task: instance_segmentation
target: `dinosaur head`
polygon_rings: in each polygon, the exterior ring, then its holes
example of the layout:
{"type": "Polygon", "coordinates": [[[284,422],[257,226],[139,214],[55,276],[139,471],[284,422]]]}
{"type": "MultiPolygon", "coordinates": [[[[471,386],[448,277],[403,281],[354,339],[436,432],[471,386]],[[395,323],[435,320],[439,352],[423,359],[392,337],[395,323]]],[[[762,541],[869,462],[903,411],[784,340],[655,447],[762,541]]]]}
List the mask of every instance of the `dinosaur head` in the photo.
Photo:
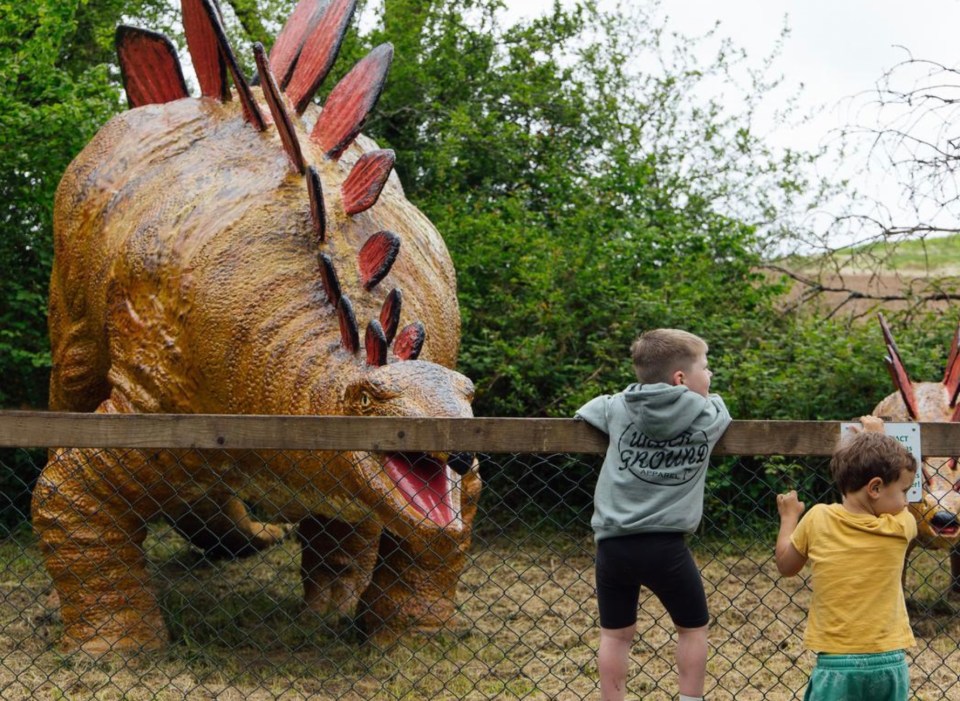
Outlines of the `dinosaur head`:
{"type": "MultiPolygon", "coordinates": [[[[873,410],[872,414],[893,422],[954,422],[960,420],[960,405],[957,400],[960,387],[960,355],[958,351],[959,327],[954,336],[943,380],[939,382],[912,382],[907,374],[898,350],[884,318],[879,315],[888,353],[884,359],[897,391],[883,399],[873,410]]],[[[920,541],[928,547],[952,549],[960,545],[960,470],[957,463],[957,456],[927,457],[922,464],[923,486],[923,501],[909,505],[917,521],[920,541]]]]}
{"type": "Polygon", "coordinates": [[[345,414],[363,416],[449,417],[456,418],[472,416],[471,403],[474,392],[473,384],[466,376],[435,363],[419,360],[410,360],[378,366],[369,366],[366,372],[348,384],[344,391],[342,404],[345,414]]]}
{"type": "MultiPolygon", "coordinates": [[[[399,533],[440,529],[460,530],[463,526],[461,519],[462,480],[473,465],[473,456],[461,454],[414,452],[359,453],[356,466],[375,502],[374,509],[388,529],[399,533]]],[[[407,360],[378,366],[370,366],[345,387],[341,404],[344,414],[363,416],[385,416],[467,418],[472,416],[471,406],[474,390],[472,382],[461,374],[435,363],[418,360],[407,360]]]]}

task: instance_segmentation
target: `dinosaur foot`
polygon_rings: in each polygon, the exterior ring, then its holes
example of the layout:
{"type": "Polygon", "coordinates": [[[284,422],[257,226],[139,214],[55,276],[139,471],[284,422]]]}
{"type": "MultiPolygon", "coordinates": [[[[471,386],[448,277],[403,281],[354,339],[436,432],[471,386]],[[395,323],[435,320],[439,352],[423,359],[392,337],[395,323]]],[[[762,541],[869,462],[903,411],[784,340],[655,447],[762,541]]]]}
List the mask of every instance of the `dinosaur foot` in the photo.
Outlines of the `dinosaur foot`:
{"type": "Polygon", "coordinates": [[[204,556],[212,560],[223,560],[243,558],[248,557],[271,548],[285,540],[294,532],[294,527],[290,524],[275,524],[255,521],[250,523],[249,532],[241,534],[222,536],[217,537],[214,543],[205,543],[204,556]]]}
{"type": "Polygon", "coordinates": [[[156,616],[142,616],[140,612],[131,612],[137,614],[139,625],[133,627],[117,618],[100,627],[100,631],[88,630],[83,626],[73,626],[65,631],[59,645],[59,652],[66,654],[80,653],[92,658],[101,658],[107,655],[118,655],[130,657],[145,653],[155,652],[164,649],[169,643],[168,632],[158,612],[156,616]]]}
{"type": "Polygon", "coordinates": [[[342,619],[352,619],[360,596],[352,586],[345,586],[339,582],[327,582],[321,586],[312,580],[305,580],[304,585],[304,611],[318,618],[331,620],[342,619]]]}
{"type": "Polygon", "coordinates": [[[376,617],[358,616],[355,625],[360,635],[361,641],[381,649],[402,646],[417,650],[427,642],[442,643],[456,643],[469,637],[475,630],[470,621],[458,613],[445,621],[442,625],[399,627],[392,625],[385,625],[376,617]]]}
{"type": "Polygon", "coordinates": [[[379,644],[387,644],[401,637],[418,636],[427,639],[450,636],[460,638],[470,634],[472,627],[467,619],[457,609],[453,601],[444,597],[418,596],[390,597],[388,593],[381,591],[378,596],[371,597],[369,588],[358,606],[358,624],[369,640],[379,644]]]}

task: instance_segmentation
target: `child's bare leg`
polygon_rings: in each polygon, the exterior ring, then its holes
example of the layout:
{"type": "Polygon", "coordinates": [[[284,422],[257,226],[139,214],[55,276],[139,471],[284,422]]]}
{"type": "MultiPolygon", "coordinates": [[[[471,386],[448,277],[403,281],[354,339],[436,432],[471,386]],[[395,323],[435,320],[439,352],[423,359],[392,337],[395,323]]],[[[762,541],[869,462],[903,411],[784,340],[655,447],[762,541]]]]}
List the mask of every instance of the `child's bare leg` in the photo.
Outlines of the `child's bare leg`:
{"type": "Polygon", "coordinates": [[[696,628],[685,628],[677,626],[678,639],[676,655],[679,680],[679,690],[680,694],[697,698],[703,695],[705,680],[706,665],[708,650],[708,626],[696,628]]]}
{"type": "Polygon", "coordinates": [[[601,627],[598,663],[602,701],[620,701],[626,698],[626,682],[629,660],[629,653],[636,630],[636,624],[624,628],[610,629],[601,627]]]}

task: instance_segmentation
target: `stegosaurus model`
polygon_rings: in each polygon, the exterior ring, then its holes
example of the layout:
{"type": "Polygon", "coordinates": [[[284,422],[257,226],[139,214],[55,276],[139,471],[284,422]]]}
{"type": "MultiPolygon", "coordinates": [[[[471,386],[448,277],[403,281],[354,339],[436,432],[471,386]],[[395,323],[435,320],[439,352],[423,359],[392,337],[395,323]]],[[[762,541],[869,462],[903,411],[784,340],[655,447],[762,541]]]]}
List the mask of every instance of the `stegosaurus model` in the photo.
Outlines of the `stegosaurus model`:
{"type": "MultiPolygon", "coordinates": [[[[161,35],[127,26],[117,29],[117,47],[130,109],[107,123],[67,170],[57,192],[49,319],[52,350],[51,409],[68,411],[470,417],[473,385],[455,371],[460,325],[453,266],[439,233],[405,197],[393,171],[394,154],[358,134],[381,92],[393,53],[389,43],[375,48],[334,87],[321,111],[310,100],[336,58],[356,0],[301,0],[268,55],[255,45],[259,88],[249,85],[235,62],[214,0],[182,0],[183,26],[203,97],[190,99],[173,44],[161,35]],[[361,341],[357,318],[367,322],[361,341]]],[[[164,515],[199,546],[234,553],[265,548],[283,537],[281,527],[253,521],[245,504],[256,504],[272,523],[298,523],[306,604],[317,611],[357,615],[371,633],[439,629],[455,616],[454,593],[466,559],[481,482],[472,456],[277,451],[265,452],[53,450],[33,492],[33,523],[59,599],[64,625],[61,649],[89,651],[159,649],[169,638],[148,578],[142,545],[146,521],[164,515]]]]}
{"type": "MultiPolygon", "coordinates": [[[[942,382],[914,382],[910,380],[890,330],[881,314],[879,319],[888,353],[885,362],[897,391],[883,399],[871,413],[889,421],[956,422],[960,420],[960,326],[954,334],[942,382]]],[[[915,542],[926,548],[948,550],[950,554],[951,574],[950,594],[960,594],[960,490],[960,472],[955,455],[951,457],[926,458],[922,464],[923,498],[921,502],[911,504],[910,509],[918,523],[918,538],[915,542]]]]}

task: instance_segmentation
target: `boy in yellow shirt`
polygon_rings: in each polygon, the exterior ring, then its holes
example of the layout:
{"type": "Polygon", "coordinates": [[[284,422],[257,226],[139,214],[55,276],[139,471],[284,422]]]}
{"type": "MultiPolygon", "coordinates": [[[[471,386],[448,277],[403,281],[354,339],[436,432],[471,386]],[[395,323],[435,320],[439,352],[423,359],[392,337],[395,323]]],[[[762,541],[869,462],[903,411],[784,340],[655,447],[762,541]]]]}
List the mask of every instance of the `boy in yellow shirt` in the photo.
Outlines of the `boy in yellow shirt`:
{"type": "Polygon", "coordinates": [[[898,441],[883,434],[882,419],[866,416],[861,418],[864,430],[842,440],[830,463],[831,474],[842,495],[842,504],[815,504],[801,521],[804,508],[795,491],[776,496],[781,525],[774,554],[779,572],[786,577],[798,574],[808,560],[812,563],[811,587],[813,592],[804,643],[819,655],[804,697],[805,701],[906,701],[909,693],[909,674],[904,649],[915,644],[908,618],[902,586],[902,571],[907,547],[918,531],[914,517],[907,510],[907,494],[918,466],[914,457],[898,441]]]}

